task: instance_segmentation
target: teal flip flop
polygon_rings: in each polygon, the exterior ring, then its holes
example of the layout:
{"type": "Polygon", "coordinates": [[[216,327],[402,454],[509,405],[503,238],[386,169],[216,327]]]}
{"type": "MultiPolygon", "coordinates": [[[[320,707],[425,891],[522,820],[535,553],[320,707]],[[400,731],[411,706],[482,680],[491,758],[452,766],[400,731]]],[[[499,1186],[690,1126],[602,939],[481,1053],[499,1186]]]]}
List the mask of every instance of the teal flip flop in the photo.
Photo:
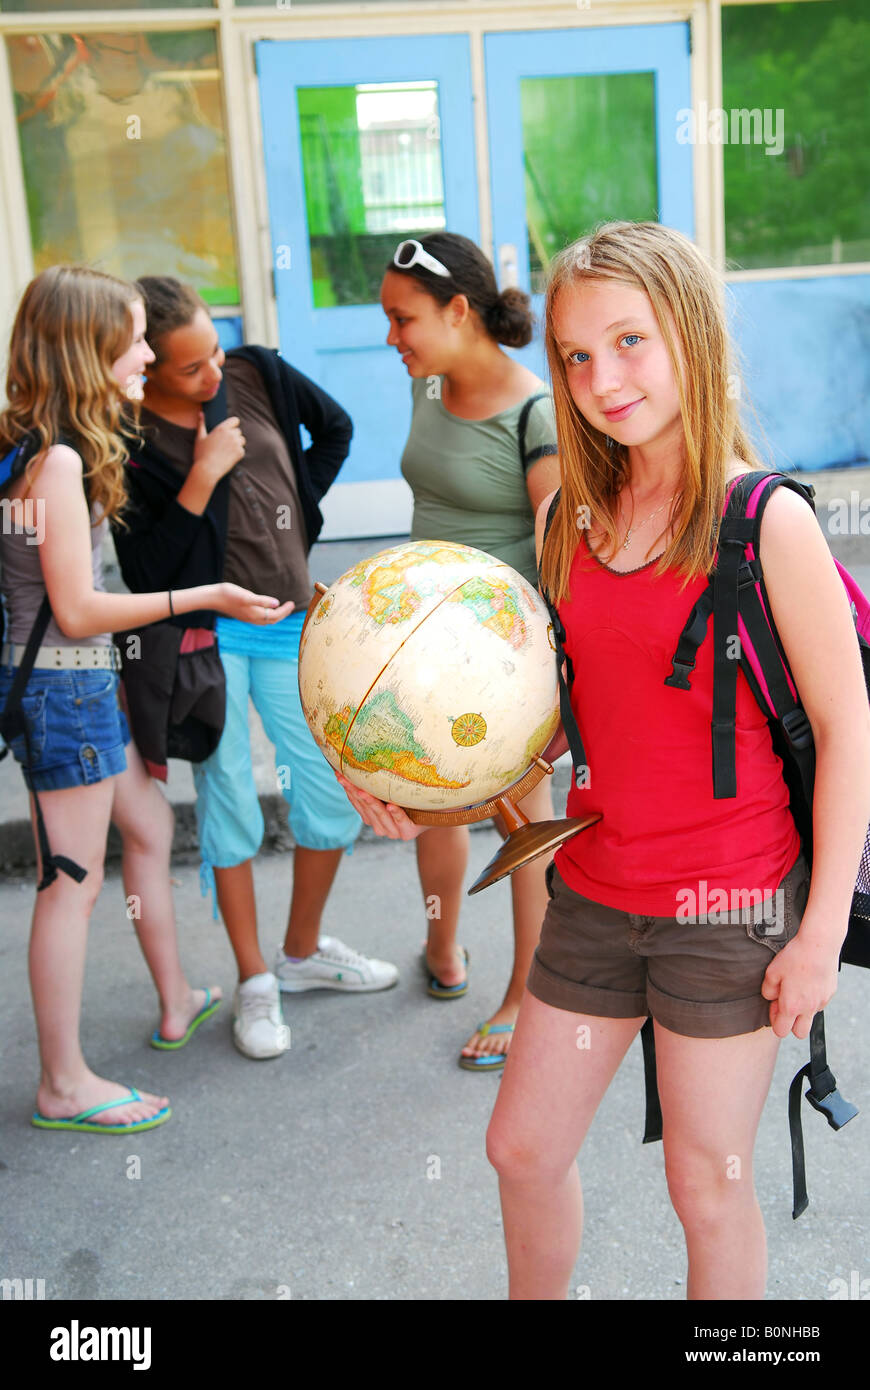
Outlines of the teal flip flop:
{"type": "MultiPolygon", "coordinates": [[[[506,1059],[506,1053],[467,1057],[460,1054],[459,1061],[459,1067],[480,1072],[493,1072],[503,1069],[506,1059]]],[[[478,1026],[477,1031],[483,1036],[499,1033],[514,1033],[515,1024],[504,1024],[492,1025],[485,1022],[478,1026]]]]}
{"type": "Polygon", "coordinates": [[[192,1021],[182,1038],[175,1040],[168,1040],[161,1037],[158,1030],[153,1033],[150,1042],[152,1047],[163,1050],[177,1050],[184,1047],[200,1024],[215,1013],[223,1000],[219,999],[212,1003],[209,989],[205,987],[206,1000],[205,1005],[192,1021]]]}
{"type": "Polygon", "coordinates": [[[111,1125],[95,1123],[88,1123],[89,1118],[95,1114],[143,1099],[135,1088],[131,1086],[129,1096],[105,1103],[96,1105],[72,1117],[61,1119],[52,1119],[42,1116],[36,1111],[30,1121],[36,1127],[47,1129],[125,1135],[154,1128],[164,1123],[171,1117],[171,1106],[165,1106],[154,1116],[149,1119],[123,1124],[111,1125]]]}
{"type": "MultiPolygon", "coordinates": [[[[456,985],[450,986],[444,984],[431,974],[424,951],[422,958],[423,968],[428,980],[427,991],[429,996],[438,999],[452,999],[462,997],[468,990],[468,979],[456,985]]],[[[469,960],[468,951],[463,948],[464,959],[467,967],[469,960]]]]}

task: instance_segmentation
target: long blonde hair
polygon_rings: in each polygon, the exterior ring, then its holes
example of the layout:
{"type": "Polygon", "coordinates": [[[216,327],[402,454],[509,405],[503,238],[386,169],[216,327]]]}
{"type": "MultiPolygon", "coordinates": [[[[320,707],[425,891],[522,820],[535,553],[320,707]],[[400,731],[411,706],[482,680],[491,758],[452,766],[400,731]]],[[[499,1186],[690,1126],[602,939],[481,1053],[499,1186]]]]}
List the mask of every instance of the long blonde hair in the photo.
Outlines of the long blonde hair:
{"type": "Polygon", "coordinates": [[[672,539],[657,563],[660,572],[671,566],[681,570],[686,582],[711,570],[725,494],[728,464],[735,455],[754,467],[759,461],[738,419],[738,382],[725,320],[722,282],[689,238],[657,223],[608,222],[556,255],[551,268],[546,295],[545,340],[552,382],[561,474],[561,497],[542,553],[541,584],[555,603],[568,593],[570,571],[583,524],[599,529],[611,553],[617,547],[616,498],[630,478],[628,451],[588,423],[576,408],[567,383],[563,354],[554,334],[553,321],[557,297],[570,286],[613,279],[646,293],[670,356],[678,391],[684,439],[682,488],[671,505],[672,539]]]}
{"type": "Polygon", "coordinates": [[[122,469],[127,456],[120,433],[136,428],[137,410],[112,375],[112,364],[128,350],[133,336],[132,302],[141,297],[133,285],[87,267],[62,265],[46,269],[28,284],[17,311],[10,342],[6,389],[9,404],[0,414],[0,452],[15,447],[26,435],[36,435],[39,448],[26,467],[31,484],[48,449],[64,436],[82,457],[87,492],[94,519],[118,517],[126,501],[122,469]]]}

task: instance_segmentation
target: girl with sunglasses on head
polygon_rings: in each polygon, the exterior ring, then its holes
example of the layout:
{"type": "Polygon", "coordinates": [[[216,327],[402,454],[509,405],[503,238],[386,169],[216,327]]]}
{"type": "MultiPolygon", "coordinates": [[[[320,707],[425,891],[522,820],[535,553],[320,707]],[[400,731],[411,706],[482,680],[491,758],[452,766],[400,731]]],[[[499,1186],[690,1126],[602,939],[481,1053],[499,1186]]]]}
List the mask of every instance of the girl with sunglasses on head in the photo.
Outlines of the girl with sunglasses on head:
{"type": "Polygon", "coordinates": [[[0,710],[5,705],[37,614],[47,594],[52,614],[19,707],[27,728],[10,745],[38,802],[47,835],[37,837],[40,884],[32,919],[30,974],[42,1068],[33,1123],[39,1127],[121,1134],[154,1127],[170,1117],[168,1099],[109,1082],[89,1069],[80,1048],[79,1023],[89,918],[101,886],[108,826],[113,820],[123,837],[123,882],[139,939],[160,998],[161,1016],[155,1046],[177,1047],[217,1005],[221,991],[190,989],[179,961],[168,868],[173,820],[171,809],[151,780],[132,744],[118,700],[117,654],[109,633],[157,621],[169,614],[211,608],[263,626],[279,620],[293,607],[226,583],[176,591],[121,596],[103,591],[101,549],[107,521],[122,517],[124,505],[122,430],[128,426],[143,369],[154,357],[145,340],[145,310],[134,286],[84,267],[58,266],[37,275],[24,293],[12,330],[7,381],[8,406],[0,414],[0,457],[22,445],[29,458],[25,469],[4,489],[11,513],[42,517],[38,545],[23,527],[5,527],[0,539],[3,595],[8,622],[0,669],[0,710]]]}
{"type": "MultiPolygon", "coordinates": [[[[391,325],[386,343],[396,348],[411,380],[413,407],[411,430],[402,457],[402,471],[415,496],[411,540],[447,539],[481,549],[505,561],[536,586],[534,521],[536,506],[558,483],[559,473],[551,399],[546,384],[502,350],[502,346],[522,347],[531,341],[533,324],[528,296],[514,287],[499,292],[490,262],[473,242],[461,235],[441,232],[401,243],[385,273],[380,300],[391,325]]],[[[467,827],[430,827],[417,837],[417,857],[424,902],[440,904],[440,916],[429,920],[426,956],[430,995],[441,1000],[461,997],[466,991],[466,953],[455,944],[469,844],[467,827]]],[[[545,862],[537,860],[511,875],[515,963],[503,1002],[461,1049],[460,1065],[469,1070],[498,1071],[503,1066],[546,903],[545,862]]],[[[520,804],[530,821],[553,818],[550,788],[541,783],[520,804]]],[[[352,801],[369,824],[381,829],[383,804],[341,779],[352,801]]]]}

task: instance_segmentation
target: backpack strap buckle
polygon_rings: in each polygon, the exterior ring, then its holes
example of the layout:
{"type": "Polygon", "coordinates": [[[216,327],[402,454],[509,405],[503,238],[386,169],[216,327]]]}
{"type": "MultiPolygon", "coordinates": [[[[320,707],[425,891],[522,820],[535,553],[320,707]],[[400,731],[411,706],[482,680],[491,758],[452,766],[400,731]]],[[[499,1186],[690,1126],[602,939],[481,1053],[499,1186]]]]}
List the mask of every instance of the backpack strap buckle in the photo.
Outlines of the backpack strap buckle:
{"type": "Polygon", "coordinates": [[[671,674],[665,678],[664,684],[672,687],[685,690],[690,690],[691,686],[688,676],[694,670],[696,663],[694,659],[682,660],[675,656],[672,660],[673,669],[671,674]]]}
{"type": "Polygon", "coordinates": [[[843,1097],[837,1088],[832,1075],[828,1069],[826,1073],[834,1087],[821,1097],[816,1096],[811,1088],[806,1093],[806,1098],[814,1109],[823,1114],[826,1118],[830,1127],[837,1131],[858,1114],[858,1108],[843,1097]]]}
{"type": "Polygon", "coordinates": [[[813,736],[811,724],[804,710],[800,707],[796,707],[783,716],[780,722],[786,733],[792,746],[798,749],[804,749],[813,745],[813,736]]]}

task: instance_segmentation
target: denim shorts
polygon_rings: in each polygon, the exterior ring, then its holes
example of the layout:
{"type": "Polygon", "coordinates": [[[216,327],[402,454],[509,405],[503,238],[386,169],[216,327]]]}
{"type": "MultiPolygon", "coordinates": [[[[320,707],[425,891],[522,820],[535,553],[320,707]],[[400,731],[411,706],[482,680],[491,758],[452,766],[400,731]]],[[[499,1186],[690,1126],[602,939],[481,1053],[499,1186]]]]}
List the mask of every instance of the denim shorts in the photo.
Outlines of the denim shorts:
{"type": "MultiPolygon", "coordinates": [[[[62,670],[36,668],[32,672],[20,705],[29,727],[31,762],[28,768],[24,735],[18,735],[9,746],[21,766],[28,788],[41,792],[94,784],[126,770],[125,747],[131,736],[118,698],[119,674],[108,669],[62,670]]],[[[6,702],[16,669],[8,665],[0,668],[0,710],[6,702]]]]}
{"type": "Polygon", "coordinates": [[[553,863],[547,870],[549,904],[528,980],[529,991],[548,1005],[585,1015],[629,1019],[649,1014],[667,1030],[689,1037],[722,1038],[752,1032],[769,1024],[770,1003],[760,992],[771,959],[797,934],[807,901],[810,878],[808,863],[801,853],[773,895],[770,913],[746,906],[690,918],[641,915],[598,904],[569,888],[553,863]]]}

